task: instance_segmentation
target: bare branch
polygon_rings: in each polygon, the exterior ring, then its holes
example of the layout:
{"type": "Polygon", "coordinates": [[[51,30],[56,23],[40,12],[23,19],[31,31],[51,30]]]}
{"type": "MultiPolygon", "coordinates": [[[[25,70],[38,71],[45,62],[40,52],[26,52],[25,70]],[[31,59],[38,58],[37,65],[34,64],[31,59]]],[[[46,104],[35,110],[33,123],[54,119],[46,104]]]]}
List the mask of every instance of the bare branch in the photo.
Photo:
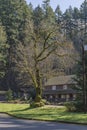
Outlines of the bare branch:
{"type": "Polygon", "coordinates": [[[52,50],[47,53],[49,54],[45,54],[47,55],[42,58],[38,59],[38,62],[42,61],[48,57],[53,51],[55,51],[56,48],[52,49],[52,50]]]}

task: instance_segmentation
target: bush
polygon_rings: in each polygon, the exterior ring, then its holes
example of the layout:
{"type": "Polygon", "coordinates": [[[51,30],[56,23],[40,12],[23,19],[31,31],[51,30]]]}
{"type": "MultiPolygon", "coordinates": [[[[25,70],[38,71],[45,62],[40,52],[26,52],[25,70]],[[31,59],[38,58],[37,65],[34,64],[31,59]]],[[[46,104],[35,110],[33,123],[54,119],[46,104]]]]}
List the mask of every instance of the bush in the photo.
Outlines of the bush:
{"type": "Polygon", "coordinates": [[[65,102],[64,104],[67,110],[67,111],[71,112],[72,111],[76,111],[76,109],[74,103],[75,102],[65,102]]]}
{"type": "Polygon", "coordinates": [[[74,112],[74,111],[78,112],[82,112],[84,110],[84,106],[82,101],[74,101],[70,102],[67,102],[64,104],[67,109],[67,111],[72,112],[70,111],[74,112]]]}
{"type": "Polygon", "coordinates": [[[81,112],[85,111],[84,110],[84,106],[82,101],[78,101],[74,102],[74,105],[76,109],[76,111],[81,112]]]}
{"type": "Polygon", "coordinates": [[[7,101],[11,101],[13,98],[13,94],[11,89],[9,89],[6,94],[6,97],[7,101]]]}

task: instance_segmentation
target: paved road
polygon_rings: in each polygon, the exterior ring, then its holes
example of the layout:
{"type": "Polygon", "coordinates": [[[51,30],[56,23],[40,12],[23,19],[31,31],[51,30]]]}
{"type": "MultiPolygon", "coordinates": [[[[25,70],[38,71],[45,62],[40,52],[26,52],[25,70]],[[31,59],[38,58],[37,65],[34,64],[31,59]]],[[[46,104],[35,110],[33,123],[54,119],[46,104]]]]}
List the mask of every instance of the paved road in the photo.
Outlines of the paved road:
{"type": "Polygon", "coordinates": [[[78,125],[70,124],[55,123],[49,122],[47,122],[43,121],[45,122],[37,121],[23,120],[17,119],[4,114],[0,114],[0,130],[87,130],[87,126],[78,125]]]}

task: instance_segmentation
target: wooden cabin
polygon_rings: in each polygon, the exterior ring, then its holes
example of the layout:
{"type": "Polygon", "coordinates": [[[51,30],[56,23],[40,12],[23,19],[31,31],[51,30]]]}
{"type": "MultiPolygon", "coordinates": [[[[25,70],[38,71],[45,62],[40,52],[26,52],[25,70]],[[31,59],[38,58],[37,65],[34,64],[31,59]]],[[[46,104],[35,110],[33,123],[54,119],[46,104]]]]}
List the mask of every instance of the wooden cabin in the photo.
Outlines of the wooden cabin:
{"type": "Polygon", "coordinates": [[[61,76],[55,77],[48,79],[46,83],[45,84],[43,92],[43,97],[49,101],[52,102],[59,102],[72,101],[76,99],[77,92],[74,88],[74,87],[76,84],[73,78],[76,76],[74,75],[68,75],[64,76],[61,76]]]}

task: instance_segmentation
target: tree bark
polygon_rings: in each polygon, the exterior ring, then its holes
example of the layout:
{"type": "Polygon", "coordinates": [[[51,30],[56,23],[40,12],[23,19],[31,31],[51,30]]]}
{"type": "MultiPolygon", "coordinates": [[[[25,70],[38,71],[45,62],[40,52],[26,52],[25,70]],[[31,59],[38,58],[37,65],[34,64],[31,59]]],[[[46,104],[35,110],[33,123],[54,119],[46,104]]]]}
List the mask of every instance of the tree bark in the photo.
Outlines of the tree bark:
{"type": "Polygon", "coordinates": [[[42,92],[42,84],[39,70],[36,66],[36,83],[37,81],[36,94],[35,101],[38,102],[42,101],[41,100],[42,92]]]}

